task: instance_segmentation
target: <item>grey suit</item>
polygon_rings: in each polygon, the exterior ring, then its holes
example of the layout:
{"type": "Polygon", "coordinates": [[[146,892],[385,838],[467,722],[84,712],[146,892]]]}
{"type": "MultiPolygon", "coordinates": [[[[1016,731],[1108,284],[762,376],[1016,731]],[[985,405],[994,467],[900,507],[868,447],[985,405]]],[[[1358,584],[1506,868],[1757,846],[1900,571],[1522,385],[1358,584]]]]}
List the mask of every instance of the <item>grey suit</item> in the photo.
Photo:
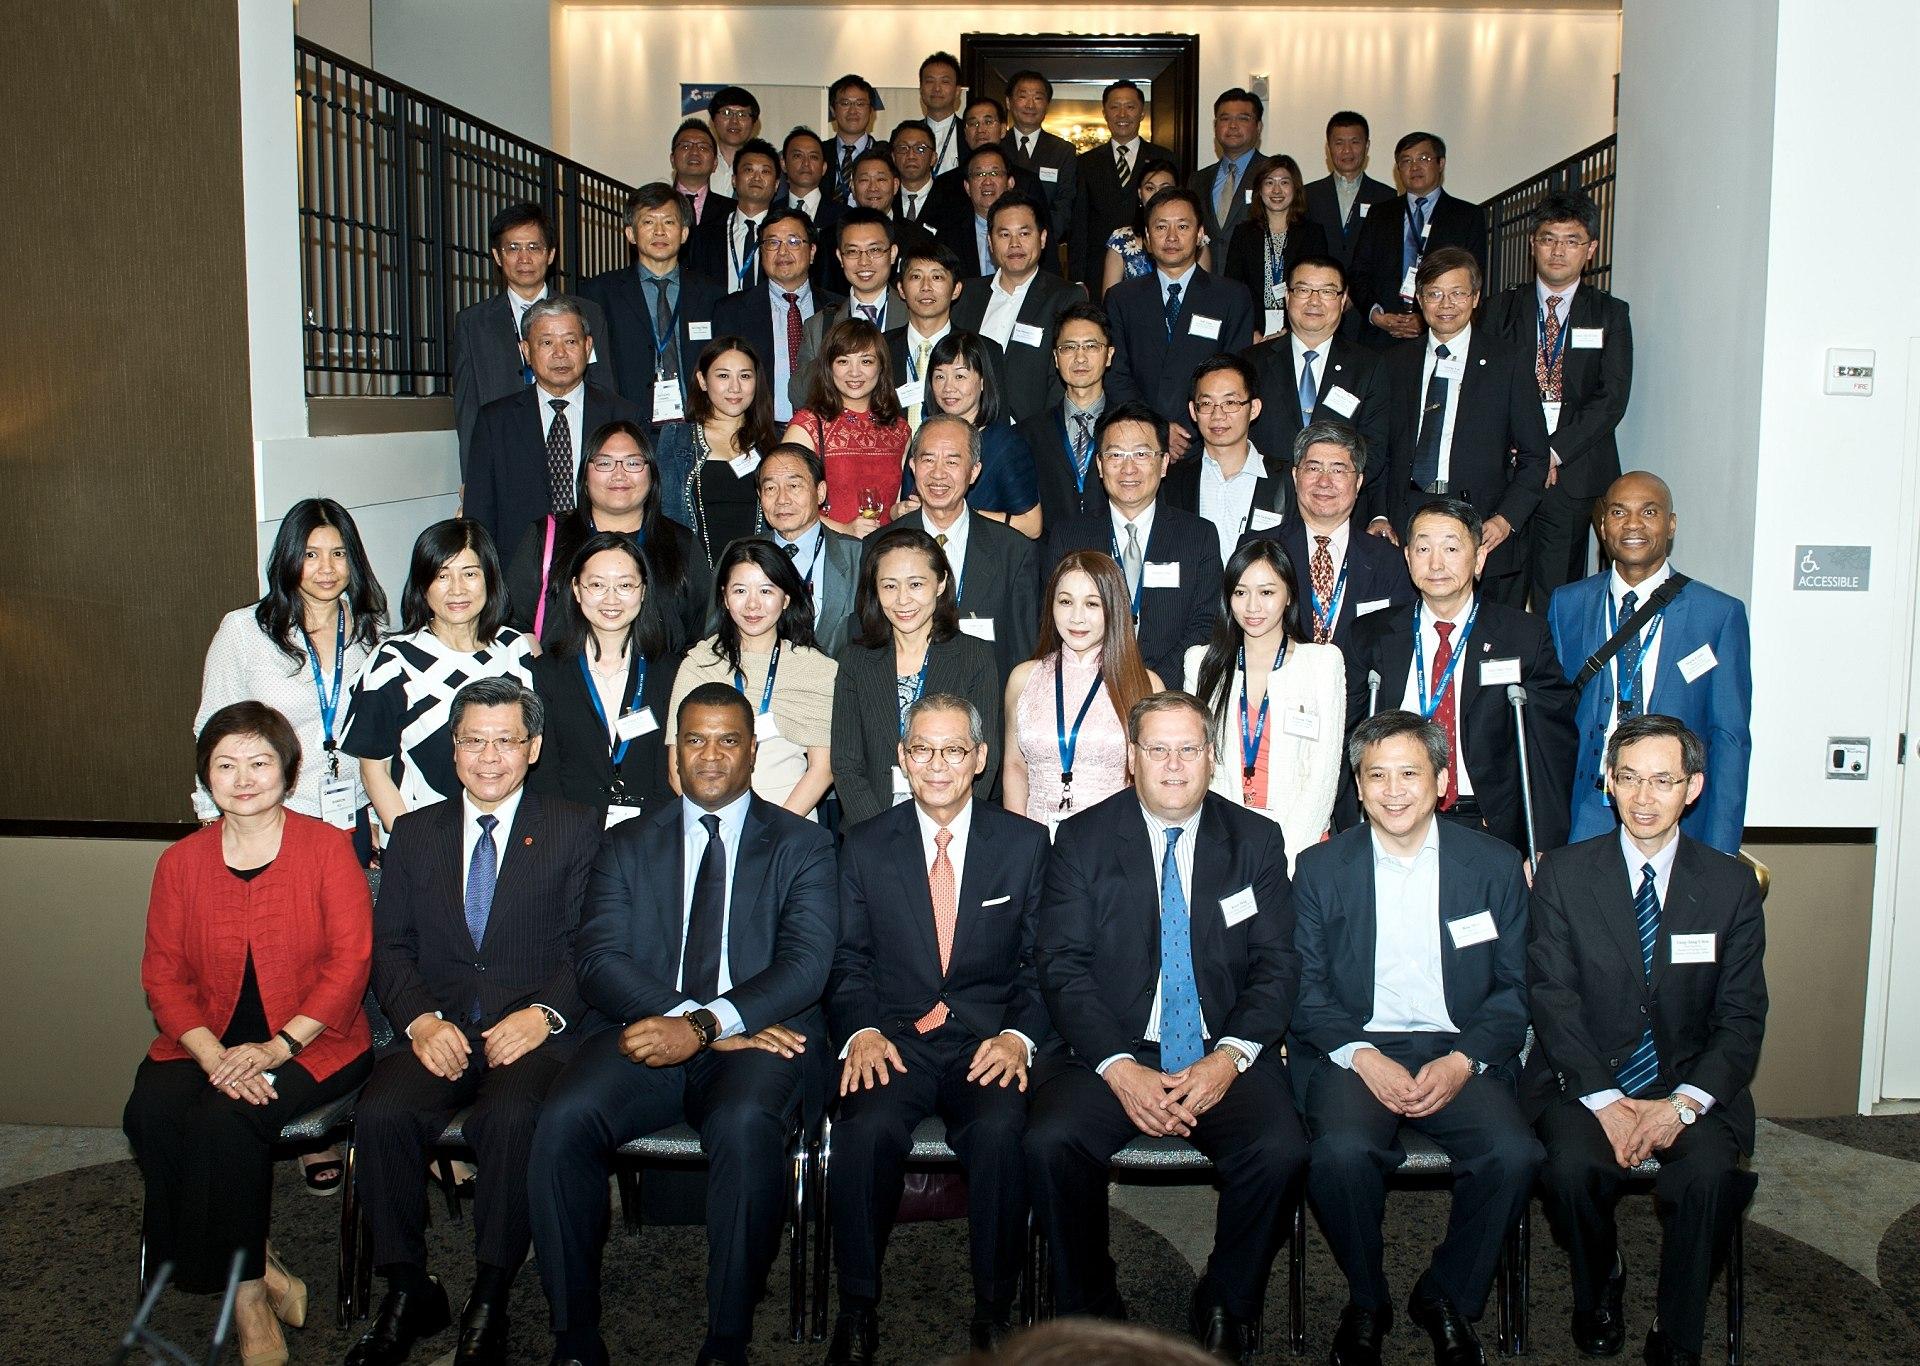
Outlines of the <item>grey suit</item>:
{"type": "MultiPolygon", "coordinates": [[[[461,310],[456,318],[452,342],[452,380],[461,471],[465,473],[472,438],[480,408],[495,399],[505,397],[526,385],[512,308],[506,291],[461,310]]],[[[585,316],[589,334],[594,340],[594,356],[586,374],[589,382],[614,391],[610,345],[604,316],[596,303],[572,295],[585,316]]]]}
{"type": "MultiPolygon", "coordinates": [[[[814,574],[817,601],[815,605],[815,632],[820,650],[836,657],[849,640],[853,613],[853,602],[861,558],[861,540],[823,527],[824,543],[820,551],[820,563],[814,574]]],[[[783,544],[779,535],[768,533],[776,546],[783,544]]],[[[802,563],[799,567],[804,575],[812,566],[802,563]]]]}
{"type": "MultiPolygon", "coordinates": [[[[1033,656],[1039,620],[1039,548],[1037,542],[1005,524],[967,510],[966,556],[958,576],[961,595],[959,605],[963,629],[989,631],[1001,684],[1005,684],[1014,666],[1033,656]]],[[[897,520],[899,524],[927,530],[923,512],[917,510],[897,520]]]]}
{"type": "Polygon", "coordinates": [[[1248,160],[1245,171],[1237,180],[1225,219],[1218,217],[1214,200],[1215,182],[1221,163],[1217,161],[1199,169],[1188,179],[1187,186],[1200,197],[1202,204],[1202,225],[1213,245],[1215,261],[1224,269],[1226,247],[1235,228],[1248,217],[1252,210],[1255,189],[1267,159],[1257,149],[1248,160]]]}
{"type": "MultiPolygon", "coordinates": [[[[816,310],[803,324],[802,345],[788,384],[789,399],[795,410],[805,406],[805,394],[813,363],[821,348],[827,328],[849,317],[860,318],[851,297],[818,306],[816,310]]],[[[908,316],[904,302],[891,287],[883,294],[884,306],[878,326],[883,333],[906,324],[908,316]]],[[[896,385],[903,381],[897,374],[893,379],[896,385]]]]}

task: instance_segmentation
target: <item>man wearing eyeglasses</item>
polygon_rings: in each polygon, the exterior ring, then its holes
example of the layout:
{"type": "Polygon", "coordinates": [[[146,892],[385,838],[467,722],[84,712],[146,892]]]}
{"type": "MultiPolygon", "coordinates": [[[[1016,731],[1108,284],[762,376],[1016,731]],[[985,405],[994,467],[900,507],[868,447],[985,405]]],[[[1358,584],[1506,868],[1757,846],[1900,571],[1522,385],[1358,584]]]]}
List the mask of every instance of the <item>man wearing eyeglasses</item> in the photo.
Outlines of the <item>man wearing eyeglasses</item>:
{"type": "Polygon", "coordinates": [[[826,1360],[829,1366],[876,1361],[881,1258],[898,1208],[913,1128],[938,1114],[967,1176],[974,1306],[968,1330],[971,1349],[990,1353],[1009,1330],[1023,1252],[1027,1199],[1021,1140],[1027,1113],[1028,1068],[1051,1032],[1034,973],[1034,934],[1049,850],[1045,828],[976,796],[975,784],[989,756],[981,718],[971,702],[951,694],[930,694],[909,706],[898,757],[914,798],[848,831],[840,853],[840,936],[826,1002],[832,1037],[841,1044],[830,1203],[841,1306],[826,1360]]]}
{"type": "Polygon", "coordinates": [[[1007,192],[1010,181],[1007,154],[996,143],[971,149],[957,172],[963,192],[959,195],[942,194],[937,181],[923,225],[956,254],[963,279],[975,279],[993,271],[988,215],[994,203],[1007,192]]]}
{"type": "Polygon", "coordinates": [[[1446,165],[1446,144],[1437,134],[1413,131],[1400,139],[1395,148],[1395,168],[1403,193],[1372,208],[1362,222],[1353,255],[1351,278],[1355,306],[1364,322],[1361,339],[1377,350],[1419,336],[1424,324],[1416,300],[1416,274],[1427,255],[1444,246],[1469,251],[1484,272],[1487,230],[1483,207],[1447,193],[1442,187],[1446,165]]]}
{"type": "Polygon", "coordinates": [[[998,146],[1005,154],[1003,162],[1007,170],[1007,188],[1038,204],[1046,205],[1045,187],[1035,172],[1019,164],[1004,139],[1007,122],[1005,106],[997,99],[984,95],[976,95],[967,102],[961,121],[964,144],[958,155],[958,163],[934,178],[930,204],[937,216],[950,215],[963,205],[968,196],[968,184],[964,173],[967,159],[974,150],[987,146],[998,146]]]}
{"type": "MultiPolygon", "coordinates": [[[[670,146],[670,162],[676,189],[689,201],[695,227],[705,221],[709,212],[722,216],[736,205],[734,200],[711,189],[711,178],[717,164],[718,143],[710,127],[702,120],[696,118],[683,121],[676,131],[670,146]]],[[[718,270],[706,272],[717,277],[718,270]]]]}
{"type": "MultiPolygon", "coordinates": [[[[883,332],[906,323],[905,305],[889,286],[899,250],[894,240],[894,226],[880,209],[857,205],[841,216],[837,224],[836,267],[830,274],[843,281],[850,292],[844,303],[831,304],[817,310],[803,325],[801,349],[788,384],[788,398],[795,408],[805,405],[805,387],[825,335],[834,324],[848,318],[870,322],[883,332]]],[[[870,158],[862,156],[863,167],[870,158]]]]}
{"type": "Polygon", "coordinates": [[[345,1357],[350,1366],[397,1366],[420,1340],[441,1333],[451,1321],[447,1292],[427,1270],[425,1170],[432,1145],[456,1113],[471,1106],[463,1130],[482,1168],[474,1202],[475,1268],[453,1360],[464,1366],[506,1362],[508,1293],[532,1242],[525,1172],[543,1097],[580,1040],[586,1008],[575,981],[571,947],[602,830],[593,809],[524,790],[529,768],[539,757],[545,711],[537,695],[514,679],[490,678],[466,684],[452,698],[449,723],[461,795],[403,816],[391,831],[376,910],[372,987],[384,1013],[410,1045],[382,1056],[356,1106],[357,1181],[372,1232],[371,1261],[388,1286],[373,1323],[345,1357]]]}
{"type": "Polygon", "coordinates": [[[875,138],[871,132],[879,100],[877,89],[861,75],[850,73],[840,77],[829,87],[828,98],[832,135],[827,141],[826,183],[828,198],[851,204],[853,162],[863,152],[871,148],[888,151],[887,143],[875,138]]]}
{"type": "Polygon", "coordinates": [[[1097,510],[1106,501],[1096,457],[1096,433],[1108,402],[1103,381],[1113,357],[1107,314],[1095,304],[1079,302],[1061,314],[1057,320],[1052,362],[1062,395],[1039,416],[1022,427],[1032,450],[1045,527],[1053,527],[1083,513],[1097,510]]]}
{"type": "Polygon", "coordinates": [[[1041,269],[1048,246],[1044,201],[1010,192],[996,200],[987,211],[988,243],[994,273],[954,302],[954,325],[977,332],[1000,348],[1006,358],[1005,406],[1016,423],[1032,423],[1058,395],[1058,382],[1050,362],[1060,316],[1086,298],[1082,288],[1041,269]]]}
{"type": "MultiPolygon", "coordinates": [[[[888,153],[871,149],[857,157],[853,170],[853,208],[876,211],[888,227],[892,243],[903,254],[910,247],[927,239],[930,235],[917,224],[906,219],[899,210],[901,177],[888,153]]],[[[827,262],[825,276],[828,289],[839,293],[851,293],[848,268],[836,251],[827,262]]],[[[892,145],[896,155],[901,144],[902,130],[896,129],[892,145]]],[[[883,270],[879,286],[884,289],[891,276],[883,270]]],[[[834,233],[827,235],[838,241],[837,223],[834,233]]],[[[914,135],[909,132],[904,134],[910,143],[914,135]]]]}
{"type": "Polygon", "coordinates": [[[1200,433],[1201,455],[1174,464],[1165,482],[1163,495],[1166,505],[1195,513],[1215,529],[1223,565],[1246,533],[1275,531],[1287,507],[1287,482],[1277,460],[1270,464],[1249,438],[1249,428],[1262,409],[1250,364],[1240,356],[1222,353],[1204,360],[1194,371],[1189,412],[1200,433]]]}
{"type": "Polygon", "coordinates": [[[1058,1313],[1126,1317],[1108,1250],[1108,1166],[1113,1154],[1135,1137],[1186,1139],[1213,1161],[1220,1185],[1212,1254],[1191,1299],[1189,1324],[1204,1347],[1231,1361],[1244,1359],[1306,1157],[1306,1141],[1291,1098],[1280,1043],[1294,1014],[1300,978],[1284,841],[1276,824],[1208,790],[1215,756],[1204,706],[1188,693],[1164,691],[1134,703],[1127,720],[1131,787],[1060,824],[1040,908],[1037,955],[1040,988],[1057,1035],[1037,1063],[1026,1147],[1035,1212],[1049,1238],[1058,1313]]]}
{"type": "Polygon", "coordinates": [[[1682,833],[1681,815],[1711,784],[1703,739],[1674,717],[1654,714],[1623,720],[1607,744],[1606,779],[1620,827],[1546,855],[1534,879],[1527,975],[1537,1046],[1528,1064],[1526,1096],[1548,1154],[1540,1184],[1555,1234],[1569,1251],[1573,1285],[1572,1341],[1586,1356],[1613,1356],[1623,1347],[1626,1267],[1617,1246],[1615,1211],[1628,1170],[1651,1155],[1661,1164],[1653,1186],[1662,1226],[1654,1322],[1645,1338],[1644,1359],[1653,1366],[1698,1366],[1713,1270],[1758,1182],[1742,1161],[1754,1151],[1755,1115],[1750,1089],[1760,1055],[1768,1003],[1763,964],[1765,936],[1760,887],[1748,867],[1682,833]]]}
{"type": "Polygon", "coordinates": [[[710,186],[720,194],[736,196],[733,181],[735,159],[743,146],[760,135],[760,103],[751,92],[738,86],[726,86],[715,92],[708,102],[707,113],[716,137],[717,160],[710,186]]]}
{"type": "Polygon", "coordinates": [[[712,309],[714,336],[738,335],[748,339],[759,363],[759,373],[770,381],[776,419],[784,425],[793,413],[792,380],[801,367],[805,322],[823,307],[844,303],[844,297],[815,289],[812,273],[816,250],[816,229],[803,210],[775,205],[763,221],[758,241],[763,287],[727,295],[712,309]]]}

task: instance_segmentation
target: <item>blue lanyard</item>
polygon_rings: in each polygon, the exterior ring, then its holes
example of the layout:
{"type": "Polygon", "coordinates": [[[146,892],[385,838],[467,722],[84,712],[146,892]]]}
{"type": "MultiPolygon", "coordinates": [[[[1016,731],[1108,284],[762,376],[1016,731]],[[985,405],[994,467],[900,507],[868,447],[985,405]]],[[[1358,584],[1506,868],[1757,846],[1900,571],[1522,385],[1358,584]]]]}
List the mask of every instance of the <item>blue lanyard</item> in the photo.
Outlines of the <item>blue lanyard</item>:
{"type": "MultiPolygon", "coordinates": [[[[669,320],[669,326],[663,337],[656,337],[656,379],[664,378],[660,373],[660,362],[669,348],[676,342],[679,329],[679,321],[684,301],[684,290],[681,299],[673,306],[669,320]]],[[[649,274],[644,277],[647,283],[656,285],[663,293],[671,286],[667,277],[657,277],[649,274]]]]}
{"type": "Polygon", "coordinates": [[[336,645],[331,699],[325,689],[318,655],[310,637],[303,632],[303,640],[307,649],[313,683],[316,689],[323,726],[324,749],[328,756],[329,777],[338,777],[338,748],[334,732],[342,692],[344,655],[346,644],[346,613],[343,605],[336,608],[336,645]]]}
{"type": "MultiPolygon", "coordinates": [[[[729,223],[728,234],[729,262],[736,279],[736,292],[743,289],[757,259],[757,249],[753,243],[748,243],[744,253],[736,253],[733,225],[729,223]]],[[[733,217],[739,224],[752,228],[756,227],[735,209],[733,217]]]]}
{"type": "Polygon", "coordinates": [[[1064,647],[1056,657],[1056,677],[1055,681],[1057,746],[1061,764],[1062,790],[1061,811],[1071,810],[1074,759],[1080,730],[1093,702],[1102,689],[1104,680],[1101,674],[1097,672],[1074,721],[1070,734],[1066,729],[1064,683],[1064,647]]]}
{"type": "MultiPolygon", "coordinates": [[[[780,645],[776,643],[771,653],[757,714],[762,715],[768,714],[775,684],[780,650],[780,645]]],[[[746,692],[746,680],[742,671],[736,670],[734,676],[734,686],[744,696],[746,692]]]]}
{"type": "MultiPolygon", "coordinates": [[[[1142,564],[1140,577],[1133,590],[1131,605],[1132,621],[1137,632],[1139,626],[1146,565],[1145,546],[1142,545],[1142,564]]],[[[1109,527],[1112,557],[1117,565],[1122,563],[1116,535],[1110,519],[1109,527]]]]}
{"type": "Polygon", "coordinates": [[[1086,462],[1082,465],[1074,436],[1068,429],[1067,414],[1063,406],[1060,422],[1063,440],[1075,470],[1076,486],[1076,493],[1084,494],[1086,477],[1092,466],[1094,453],[1090,439],[1086,462]]]}
{"type": "MultiPolygon", "coordinates": [[[[1247,699],[1247,669],[1245,648],[1243,644],[1239,651],[1239,669],[1242,679],[1239,701],[1243,763],[1243,779],[1249,782],[1254,778],[1257,761],[1269,715],[1271,687],[1264,693],[1256,724],[1249,731],[1249,709],[1247,699]]],[[[1270,672],[1278,672],[1284,662],[1285,644],[1283,640],[1270,672]]]]}
{"type": "Polygon", "coordinates": [[[924,695],[931,659],[931,640],[929,640],[927,652],[913,690],[912,696],[899,709],[899,726],[900,738],[904,740],[906,729],[906,710],[924,695]]]}
{"type": "Polygon", "coordinates": [[[1418,693],[1419,715],[1425,719],[1430,719],[1452,684],[1453,676],[1461,659],[1465,656],[1467,644],[1475,624],[1479,604],[1477,598],[1453,648],[1449,661],[1441,676],[1430,701],[1428,697],[1419,609],[1414,613],[1413,636],[1415,671],[1418,693]]]}
{"type": "Polygon", "coordinates": [[[1331,638],[1343,599],[1351,556],[1343,558],[1330,606],[1324,608],[1317,592],[1309,583],[1310,600],[1313,612],[1318,628],[1331,638]]]}
{"type": "MultiPolygon", "coordinates": [[[[1664,607],[1643,630],[1631,675],[1623,684],[1619,681],[1617,655],[1612,670],[1616,678],[1616,702],[1631,703],[1640,698],[1640,682],[1647,651],[1653,644],[1660,630],[1664,617],[1664,607]]],[[[1610,590],[1605,597],[1607,630],[1606,638],[1610,639],[1619,628],[1617,608],[1610,590]]],[[[1644,699],[1640,699],[1640,710],[1645,711],[1644,699]]]]}
{"type": "MultiPolygon", "coordinates": [[[[631,743],[631,738],[620,739],[616,747],[613,743],[611,727],[583,648],[578,658],[579,667],[586,686],[587,695],[604,732],[609,735],[609,745],[612,764],[617,768],[622,763],[631,743]]],[[[639,706],[647,675],[647,662],[644,655],[638,657],[638,672],[633,697],[627,710],[631,711],[639,706]]]]}

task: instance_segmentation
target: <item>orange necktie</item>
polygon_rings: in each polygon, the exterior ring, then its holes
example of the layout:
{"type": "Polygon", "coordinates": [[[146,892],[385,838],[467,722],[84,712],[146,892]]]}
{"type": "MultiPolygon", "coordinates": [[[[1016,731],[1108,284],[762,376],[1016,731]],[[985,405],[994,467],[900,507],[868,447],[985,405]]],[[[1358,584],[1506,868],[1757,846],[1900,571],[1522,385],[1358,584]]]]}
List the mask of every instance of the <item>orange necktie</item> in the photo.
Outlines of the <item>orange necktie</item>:
{"type": "MultiPolygon", "coordinates": [[[[957,888],[953,866],[948,854],[948,847],[952,839],[952,832],[943,828],[935,834],[936,855],[929,874],[929,885],[934,914],[941,973],[943,979],[949,970],[957,919],[957,888]]],[[[948,1019],[949,1011],[944,1001],[936,1001],[933,1007],[916,1022],[916,1030],[923,1035],[939,1027],[948,1019]]]]}

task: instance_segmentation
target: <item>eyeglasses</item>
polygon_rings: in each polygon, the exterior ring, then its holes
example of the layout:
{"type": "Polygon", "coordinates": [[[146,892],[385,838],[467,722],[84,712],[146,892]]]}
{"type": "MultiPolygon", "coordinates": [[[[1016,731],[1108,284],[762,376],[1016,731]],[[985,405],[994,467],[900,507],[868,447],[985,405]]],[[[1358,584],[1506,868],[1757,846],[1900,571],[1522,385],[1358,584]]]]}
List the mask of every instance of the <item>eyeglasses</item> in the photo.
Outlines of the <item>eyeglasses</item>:
{"type": "Polygon", "coordinates": [[[1214,399],[1209,397],[1193,400],[1193,406],[1196,412],[1202,415],[1207,415],[1217,411],[1229,416],[1234,415],[1250,405],[1251,400],[1246,398],[1232,398],[1214,399]]]}
{"type": "Polygon", "coordinates": [[[1145,757],[1156,764],[1165,764],[1177,755],[1183,764],[1196,763],[1206,752],[1206,745],[1190,743],[1178,746],[1156,743],[1152,744],[1136,744],[1135,748],[1145,757]]]}
{"type": "Polygon", "coordinates": [[[754,116],[750,108],[741,106],[729,105],[715,111],[715,118],[732,119],[750,119],[754,116]]]}
{"type": "Polygon", "coordinates": [[[1101,460],[1119,463],[1134,462],[1147,462],[1159,458],[1164,452],[1142,448],[1133,450],[1104,450],[1100,452],[1101,460]]]}
{"type": "Polygon", "coordinates": [[[967,172],[966,179],[1003,179],[1007,176],[1004,170],[985,168],[967,172]]]}
{"type": "Polygon", "coordinates": [[[784,237],[766,236],[761,237],[759,245],[761,249],[786,247],[792,249],[798,249],[809,245],[808,239],[799,235],[789,235],[784,237]]]}
{"type": "Polygon", "coordinates": [[[531,743],[529,737],[511,738],[461,736],[453,739],[453,747],[466,755],[477,756],[489,750],[497,750],[503,757],[516,754],[531,743]]]}
{"type": "Polygon", "coordinates": [[[937,748],[923,743],[907,746],[906,753],[911,762],[918,766],[929,765],[937,754],[949,768],[958,768],[972,758],[975,751],[970,746],[950,745],[937,748]]]}
{"type": "Polygon", "coordinates": [[[1316,286],[1301,284],[1292,284],[1286,287],[1288,295],[1298,301],[1304,302],[1312,297],[1328,302],[1336,300],[1345,292],[1344,285],[1316,286]]]}
{"type": "Polygon", "coordinates": [[[977,129],[995,127],[999,127],[1000,119],[993,117],[977,117],[964,120],[963,126],[968,129],[977,129]]]}
{"type": "Polygon", "coordinates": [[[1353,477],[1357,473],[1355,465],[1339,462],[1328,463],[1317,460],[1309,460],[1300,463],[1299,470],[1310,478],[1326,475],[1342,479],[1353,477]]]}
{"type": "Polygon", "coordinates": [[[932,143],[910,142],[895,141],[892,145],[896,155],[931,155],[935,150],[932,143]]]}
{"type": "Polygon", "coordinates": [[[542,242],[505,242],[500,248],[501,252],[508,257],[527,256],[543,256],[554,250],[542,242]]]}
{"type": "Polygon", "coordinates": [[[645,469],[648,463],[647,458],[641,455],[633,455],[622,457],[599,455],[590,459],[588,463],[590,469],[599,474],[610,474],[619,468],[631,473],[637,473],[645,469]]]}
{"type": "Polygon", "coordinates": [[[672,151],[676,154],[682,154],[696,150],[710,150],[707,143],[699,139],[688,139],[674,144],[672,151]]]}
{"type": "Polygon", "coordinates": [[[885,244],[877,246],[857,247],[844,246],[838,249],[841,256],[855,260],[883,259],[893,249],[885,244]]]}
{"type": "Polygon", "coordinates": [[[1108,348],[1108,342],[1090,340],[1078,342],[1060,342],[1056,344],[1055,353],[1059,355],[1071,356],[1080,355],[1091,356],[1108,348]]]}
{"type": "Polygon", "coordinates": [[[1582,249],[1594,240],[1583,233],[1578,234],[1558,235],[1544,232],[1535,235],[1532,240],[1536,246],[1547,248],[1558,246],[1573,250],[1582,249]]]}
{"type": "Polygon", "coordinates": [[[1648,775],[1641,775],[1629,770],[1615,770],[1611,776],[1611,785],[1617,791],[1636,792],[1650,786],[1656,794],[1663,796],[1670,795],[1676,788],[1685,784],[1686,777],[1664,773],[1648,775]]]}
{"type": "Polygon", "coordinates": [[[1457,305],[1467,303],[1474,297],[1475,291],[1468,289],[1458,288],[1443,290],[1435,288],[1420,291],[1419,297],[1422,302],[1432,305],[1437,305],[1444,302],[1457,305]]]}
{"type": "Polygon", "coordinates": [[[623,600],[632,599],[640,594],[643,586],[638,580],[627,580],[611,582],[596,579],[579,583],[582,595],[593,598],[604,598],[610,595],[623,600]]]}
{"type": "Polygon", "coordinates": [[[1428,165],[1435,164],[1439,158],[1430,153],[1422,153],[1418,154],[1406,154],[1396,158],[1395,164],[1402,167],[1417,164],[1428,165]]]}

